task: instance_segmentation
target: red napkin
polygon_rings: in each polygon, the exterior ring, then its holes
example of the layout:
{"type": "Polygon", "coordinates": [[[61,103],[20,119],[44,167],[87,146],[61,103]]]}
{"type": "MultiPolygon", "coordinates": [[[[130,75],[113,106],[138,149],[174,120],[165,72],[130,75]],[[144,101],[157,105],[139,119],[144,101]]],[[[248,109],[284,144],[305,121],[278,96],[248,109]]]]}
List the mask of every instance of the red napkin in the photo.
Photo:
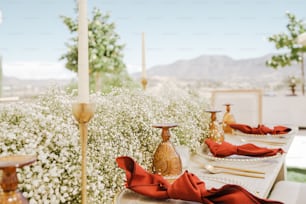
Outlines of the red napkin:
{"type": "Polygon", "coordinates": [[[285,134],[291,131],[291,128],[290,128],[283,126],[274,126],[273,129],[271,129],[268,127],[264,125],[259,125],[256,127],[252,127],[248,125],[244,124],[232,123],[233,124],[229,124],[231,128],[238,130],[244,133],[251,134],[263,134],[261,135],[270,134],[285,134]]]}
{"type": "Polygon", "coordinates": [[[118,166],[126,171],[126,187],[140,194],[157,199],[169,199],[167,198],[198,202],[206,204],[216,204],[214,203],[233,204],[241,203],[250,204],[280,204],[282,202],[265,199],[258,198],[240,186],[228,184],[218,189],[213,188],[209,190],[207,190],[203,181],[202,181],[195,175],[186,171],[177,179],[171,184],[160,175],[150,173],[146,171],[140,166],[130,157],[123,156],[116,159],[118,166]]]}
{"type": "Polygon", "coordinates": [[[224,157],[232,155],[242,155],[255,157],[259,157],[272,156],[277,154],[278,153],[284,153],[284,149],[278,148],[272,149],[263,147],[259,147],[253,144],[248,143],[248,144],[241,145],[237,146],[224,141],[220,144],[221,143],[217,143],[210,139],[206,139],[205,142],[208,146],[212,154],[217,157],[224,157]]]}

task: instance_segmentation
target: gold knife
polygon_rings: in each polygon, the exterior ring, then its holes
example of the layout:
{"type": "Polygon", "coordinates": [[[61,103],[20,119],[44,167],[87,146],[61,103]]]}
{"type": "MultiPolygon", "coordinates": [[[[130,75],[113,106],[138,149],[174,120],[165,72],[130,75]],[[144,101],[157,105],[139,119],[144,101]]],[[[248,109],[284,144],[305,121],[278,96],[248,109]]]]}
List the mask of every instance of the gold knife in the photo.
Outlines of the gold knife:
{"type": "Polygon", "coordinates": [[[265,172],[261,171],[259,171],[248,169],[239,168],[235,167],[224,166],[216,165],[212,165],[217,168],[222,168],[232,170],[244,172],[246,172],[258,174],[265,174],[265,172]]]}

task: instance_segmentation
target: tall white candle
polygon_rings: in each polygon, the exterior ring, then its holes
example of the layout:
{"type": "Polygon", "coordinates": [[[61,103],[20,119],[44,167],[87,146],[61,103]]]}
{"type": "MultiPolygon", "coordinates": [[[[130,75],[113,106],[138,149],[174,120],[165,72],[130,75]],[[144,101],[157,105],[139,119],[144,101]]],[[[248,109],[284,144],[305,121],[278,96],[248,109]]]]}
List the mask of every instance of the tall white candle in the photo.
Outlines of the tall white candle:
{"type": "Polygon", "coordinates": [[[89,103],[89,72],[88,51],[88,32],[87,11],[87,0],[78,0],[79,13],[78,24],[79,22],[78,29],[78,102],[81,103],[89,103]]]}
{"type": "Polygon", "coordinates": [[[144,78],[145,80],[146,76],[146,68],[145,53],[145,35],[146,34],[142,33],[142,78],[144,78]]]}

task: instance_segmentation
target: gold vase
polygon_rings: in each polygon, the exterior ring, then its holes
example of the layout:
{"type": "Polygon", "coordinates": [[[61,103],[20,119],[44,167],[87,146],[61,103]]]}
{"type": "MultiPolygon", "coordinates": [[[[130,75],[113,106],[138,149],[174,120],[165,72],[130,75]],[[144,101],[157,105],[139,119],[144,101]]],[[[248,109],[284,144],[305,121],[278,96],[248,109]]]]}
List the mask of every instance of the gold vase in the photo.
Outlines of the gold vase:
{"type": "Polygon", "coordinates": [[[173,145],[169,140],[171,136],[169,129],[169,128],[176,127],[178,126],[175,124],[154,124],[153,127],[162,129],[162,141],[157,148],[154,154],[153,159],[153,165],[152,169],[154,173],[160,174],[163,176],[176,176],[181,174],[182,172],[182,164],[180,156],[173,145]]]}
{"type": "Polygon", "coordinates": [[[231,134],[235,133],[234,132],[234,131],[230,126],[230,124],[235,123],[235,119],[232,113],[231,112],[231,104],[224,104],[226,107],[226,112],[224,113],[223,120],[222,124],[224,133],[231,134]]]}
{"type": "Polygon", "coordinates": [[[222,128],[219,124],[217,120],[217,113],[222,111],[216,110],[207,110],[206,112],[210,113],[211,115],[211,119],[209,125],[209,133],[208,138],[209,138],[218,143],[222,143],[224,140],[224,132],[222,128]]]}

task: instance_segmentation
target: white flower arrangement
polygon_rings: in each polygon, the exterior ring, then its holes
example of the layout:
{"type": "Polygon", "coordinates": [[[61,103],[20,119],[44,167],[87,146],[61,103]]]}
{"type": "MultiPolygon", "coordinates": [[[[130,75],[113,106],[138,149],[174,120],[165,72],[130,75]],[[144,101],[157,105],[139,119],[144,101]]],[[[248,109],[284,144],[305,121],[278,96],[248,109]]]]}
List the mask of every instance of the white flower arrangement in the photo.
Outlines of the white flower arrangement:
{"type": "MultiPolygon", "coordinates": [[[[142,166],[150,170],[154,151],[161,140],[161,130],[152,128],[152,123],[169,122],[178,123],[178,127],[171,129],[172,136],[171,141],[176,145],[185,145],[193,150],[199,146],[207,134],[209,116],[204,113],[206,105],[204,100],[186,90],[166,89],[156,95],[138,90],[128,90],[118,89],[106,95],[95,94],[90,97],[96,106],[94,117],[88,124],[87,175],[87,191],[89,203],[111,203],[115,194],[124,188],[125,173],[118,168],[115,162],[116,157],[124,155],[132,157],[142,166]]],[[[81,152],[78,125],[72,115],[71,107],[73,97],[61,90],[54,90],[32,102],[22,102],[7,104],[1,104],[0,117],[0,156],[15,154],[37,155],[37,162],[18,170],[19,188],[29,200],[30,204],[42,203],[46,204],[69,203],[73,204],[81,202],[81,152]]]]}

